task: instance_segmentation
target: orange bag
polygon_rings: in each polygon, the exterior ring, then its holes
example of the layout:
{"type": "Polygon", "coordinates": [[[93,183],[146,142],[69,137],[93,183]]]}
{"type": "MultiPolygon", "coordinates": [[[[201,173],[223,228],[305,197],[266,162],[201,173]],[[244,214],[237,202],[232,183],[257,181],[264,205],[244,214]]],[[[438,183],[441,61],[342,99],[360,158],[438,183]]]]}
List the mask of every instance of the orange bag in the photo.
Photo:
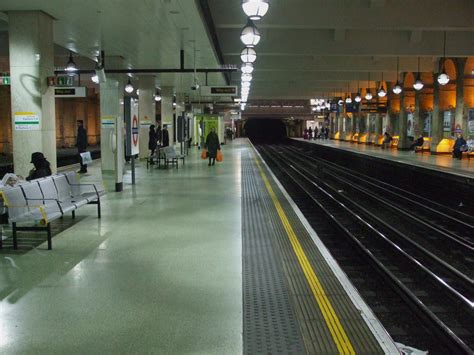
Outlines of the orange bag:
{"type": "Polygon", "coordinates": [[[223,160],[223,156],[221,150],[218,150],[217,153],[216,159],[218,162],[222,162],[223,160]]]}
{"type": "Polygon", "coordinates": [[[202,149],[201,155],[201,159],[205,160],[206,158],[207,160],[208,154],[208,153],[206,149],[202,149]]]}

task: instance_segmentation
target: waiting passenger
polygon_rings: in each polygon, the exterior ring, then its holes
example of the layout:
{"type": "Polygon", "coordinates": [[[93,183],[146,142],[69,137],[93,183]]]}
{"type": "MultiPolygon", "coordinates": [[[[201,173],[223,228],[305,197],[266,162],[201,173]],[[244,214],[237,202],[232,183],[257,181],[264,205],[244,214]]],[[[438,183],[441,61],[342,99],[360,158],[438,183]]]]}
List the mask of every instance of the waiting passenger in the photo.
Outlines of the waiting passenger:
{"type": "Polygon", "coordinates": [[[163,128],[161,135],[162,141],[162,146],[165,147],[169,146],[169,133],[167,129],[167,128],[166,124],[163,128]]]}
{"type": "Polygon", "coordinates": [[[309,127],[308,130],[308,139],[311,140],[312,140],[313,136],[313,131],[311,127],[309,127]]]}
{"type": "Polygon", "coordinates": [[[29,181],[49,176],[53,175],[50,167],[50,163],[49,163],[41,152],[36,152],[32,154],[31,158],[31,162],[34,166],[34,169],[31,170],[28,177],[26,177],[26,180],[29,181]]]}
{"type": "Polygon", "coordinates": [[[390,144],[393,139],[391,135],[387,132],[385,132],[382,144],[382,149],[389,148],[390,146],[390,144]]]}
{"type": "Polygon", "coordinates": [[[463,138],[462,134],[458,133],[457,136],[453,149],[453,157],[458,159],[461,160],[462,158],[462,152],[467,150],[466,144],[467,144],[466,140],[463,138]]]}
{"type": "Polygon", "coordinates": [[[317,126],[315,126],[314,131],[314,137],[312,138],[317,139],[318,138],[318,134],[319,134],[317,126]]]}
{"type": "Polygon", "coordinates": [[[155,129],[155,125],[151,125],[149,129],[149,140],[148,147],[151,152],[150,156],[153,156],[157,147],[157,137],[155,129]]]}
{"type": "Polygon", "coordinates": [[[76,145],[78,152],[80,167],[79,173],[83,174],[88,172],[87,171],[87,164],[83,164],[83,160],[81,154],[81,153],[85,153],[87,149],[87,132],[83,124],[83,120],[78,120],[77,123],[77,130],[76,145]]]}
{"type": "Polygon", "coordinates": [[[329,139],[329,134],[330,132],[328,127],[325,127],[324,130],[324,139],[329,139]]]}
{"type": "Polygon", "coordinates": [[[215,128],[212,128],[210,133],[207,135],[206,140],[205,148],[207,149],[208,154],[209,162],[208,166],[215,165],[216,155],[217,157],[217,151],[221,149],[218,136],[215,131],[215,128]]]}
{"type": "Polygon", "coordinates": [[[418,135],[420,136],[410,145],[409,150],[414,151],[416,150],[416,147],[423,147],[424,141],[423,137],[422,135],[418,135]]]}

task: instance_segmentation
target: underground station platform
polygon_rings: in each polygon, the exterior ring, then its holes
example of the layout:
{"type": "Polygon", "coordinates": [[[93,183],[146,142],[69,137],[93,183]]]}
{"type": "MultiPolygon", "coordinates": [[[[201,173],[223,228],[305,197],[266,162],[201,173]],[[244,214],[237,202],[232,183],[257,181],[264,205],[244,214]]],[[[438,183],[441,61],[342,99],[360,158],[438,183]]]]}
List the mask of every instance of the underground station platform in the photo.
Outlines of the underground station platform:
{"type": "MultiPolygon", "coordinates": [[[[339,199],[349,193],[349,188],[334,188],[320,178],[331,174],[331,167],[309,161],[309,143],[297,141],[287,144],[272,145],[252,144],[248,139],[237,139],[222,147],[224,161],[209,167],[196,147],[190,149],[186,164],[177,168],[164,169],[138,162],[135,186],[130,186],[130,171],[125,176],[123,193],[114,193],[107,180],[100,177],[100,164],[94,161],[88,173],[80,178],[81,183],[97,183],[102,180],[107,192],[102,198],[102,217],[100,221],[88,207],[77,211],[75,220],[66,217],[52,223],[54,248],[50,252],[41,238],[18,234],[19,250],[13,250],[10,229],[4,228],[0,283],[1,348],[4,353],[62,353],[75,351],[97,353],[192,353],[397,354],[402,351],[437,350],[441,353],[468,353],[472,342],[472,315],[464,302],[472,297],[472,259],[465,255],[472,233],[472,220],[465,219],[463,240],[450,240],[449,248],[459,260],[449,266],[449,253],[433,256],[437,250],[413,251],[415,243],[429,249],[422,241],[405,242],[381,219],[375,222],[368,219],[370,212],[355,212],[351,203],[339,199]],[[444,291],[435,282],[437,276],[452,288],[444,291]],[[434,265],[437,258],[452,274],[434,265]],[[415,271],[413,265],[421,264],[425,269],[415,271]]],[[[430,241],[433,245],[447,247],[433,232],[430,241]]],[[[418,227],[421,234],[430,228],[432,220],[427,220],[418,227]]],[[[393,215],[393,225],[397,225],[402,214],[393,215]]],[[[454,228],[450,233],[453,238],[459,234],[454,228]]],[[[430,211],[433,207],[426,202],[425,207],[430,211]]],[[[452,227],[445,218],[444,227],[452,227]]],[[[380,193],[373,188],[374,198],[380,193]]],[[[393,205],[401,203],[393,197],[393,205]]]]}

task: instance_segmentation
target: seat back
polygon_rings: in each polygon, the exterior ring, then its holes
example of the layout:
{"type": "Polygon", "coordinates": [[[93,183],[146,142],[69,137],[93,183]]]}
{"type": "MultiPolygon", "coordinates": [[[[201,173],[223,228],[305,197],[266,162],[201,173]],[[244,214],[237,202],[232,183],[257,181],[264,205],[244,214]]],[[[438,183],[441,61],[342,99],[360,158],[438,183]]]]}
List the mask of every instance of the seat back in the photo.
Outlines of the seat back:
{"type": "Polygon", "coordinates": [[[20,186],[23,191],[26,200],[34,200],[32,201],[27,201],[29,205],[37,205],[42,203],[43,195],[39,185],[37,181],[26,184],[23,184],[20,186]]]}
{"type": "Polygon", "coordinates": [[[54,199],[58,200],[59,198],[55,185],[52,178],[47,178],[49,179],[45,179],[38,181],[38,183],[45,199],[54,199]]]}
{"type": "Polygon", "coordinates": [[[17,220],[17,218],[23,215],[29,211],[23,192],[21,187],[15,187],[11,188],[7,188],[1,191],[4,198],[4,202],[8,209],[9,219],[11,223],[17,220]]]}
{"type": "Polygon", "coordinates": [[[167,159],[173,159],[177,158],[176,152],[174,148],[175,147],[166,147],[164,152],[167,159]]]}
{"type": "Polygon", "coordinates": [[[53,177],[54,184],[55,184],[58,195],[60,201],[64,201],[68,200],[72,197],[72,193],[71,186],[68,181],[65,175],[58,175],[53,177]]]}

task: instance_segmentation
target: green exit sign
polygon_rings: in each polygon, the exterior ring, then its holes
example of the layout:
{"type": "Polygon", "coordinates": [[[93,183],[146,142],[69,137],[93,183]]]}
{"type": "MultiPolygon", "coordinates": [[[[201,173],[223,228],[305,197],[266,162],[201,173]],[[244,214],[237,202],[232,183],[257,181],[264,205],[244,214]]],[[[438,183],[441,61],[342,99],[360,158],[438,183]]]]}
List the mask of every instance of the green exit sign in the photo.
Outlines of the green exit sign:
{"type": "Polygon", "coordinates": [[[3,72],[5,73],[0,73],[0,81],[1,85],[10,85],[10,76],[8,72],[3,72]]]}

